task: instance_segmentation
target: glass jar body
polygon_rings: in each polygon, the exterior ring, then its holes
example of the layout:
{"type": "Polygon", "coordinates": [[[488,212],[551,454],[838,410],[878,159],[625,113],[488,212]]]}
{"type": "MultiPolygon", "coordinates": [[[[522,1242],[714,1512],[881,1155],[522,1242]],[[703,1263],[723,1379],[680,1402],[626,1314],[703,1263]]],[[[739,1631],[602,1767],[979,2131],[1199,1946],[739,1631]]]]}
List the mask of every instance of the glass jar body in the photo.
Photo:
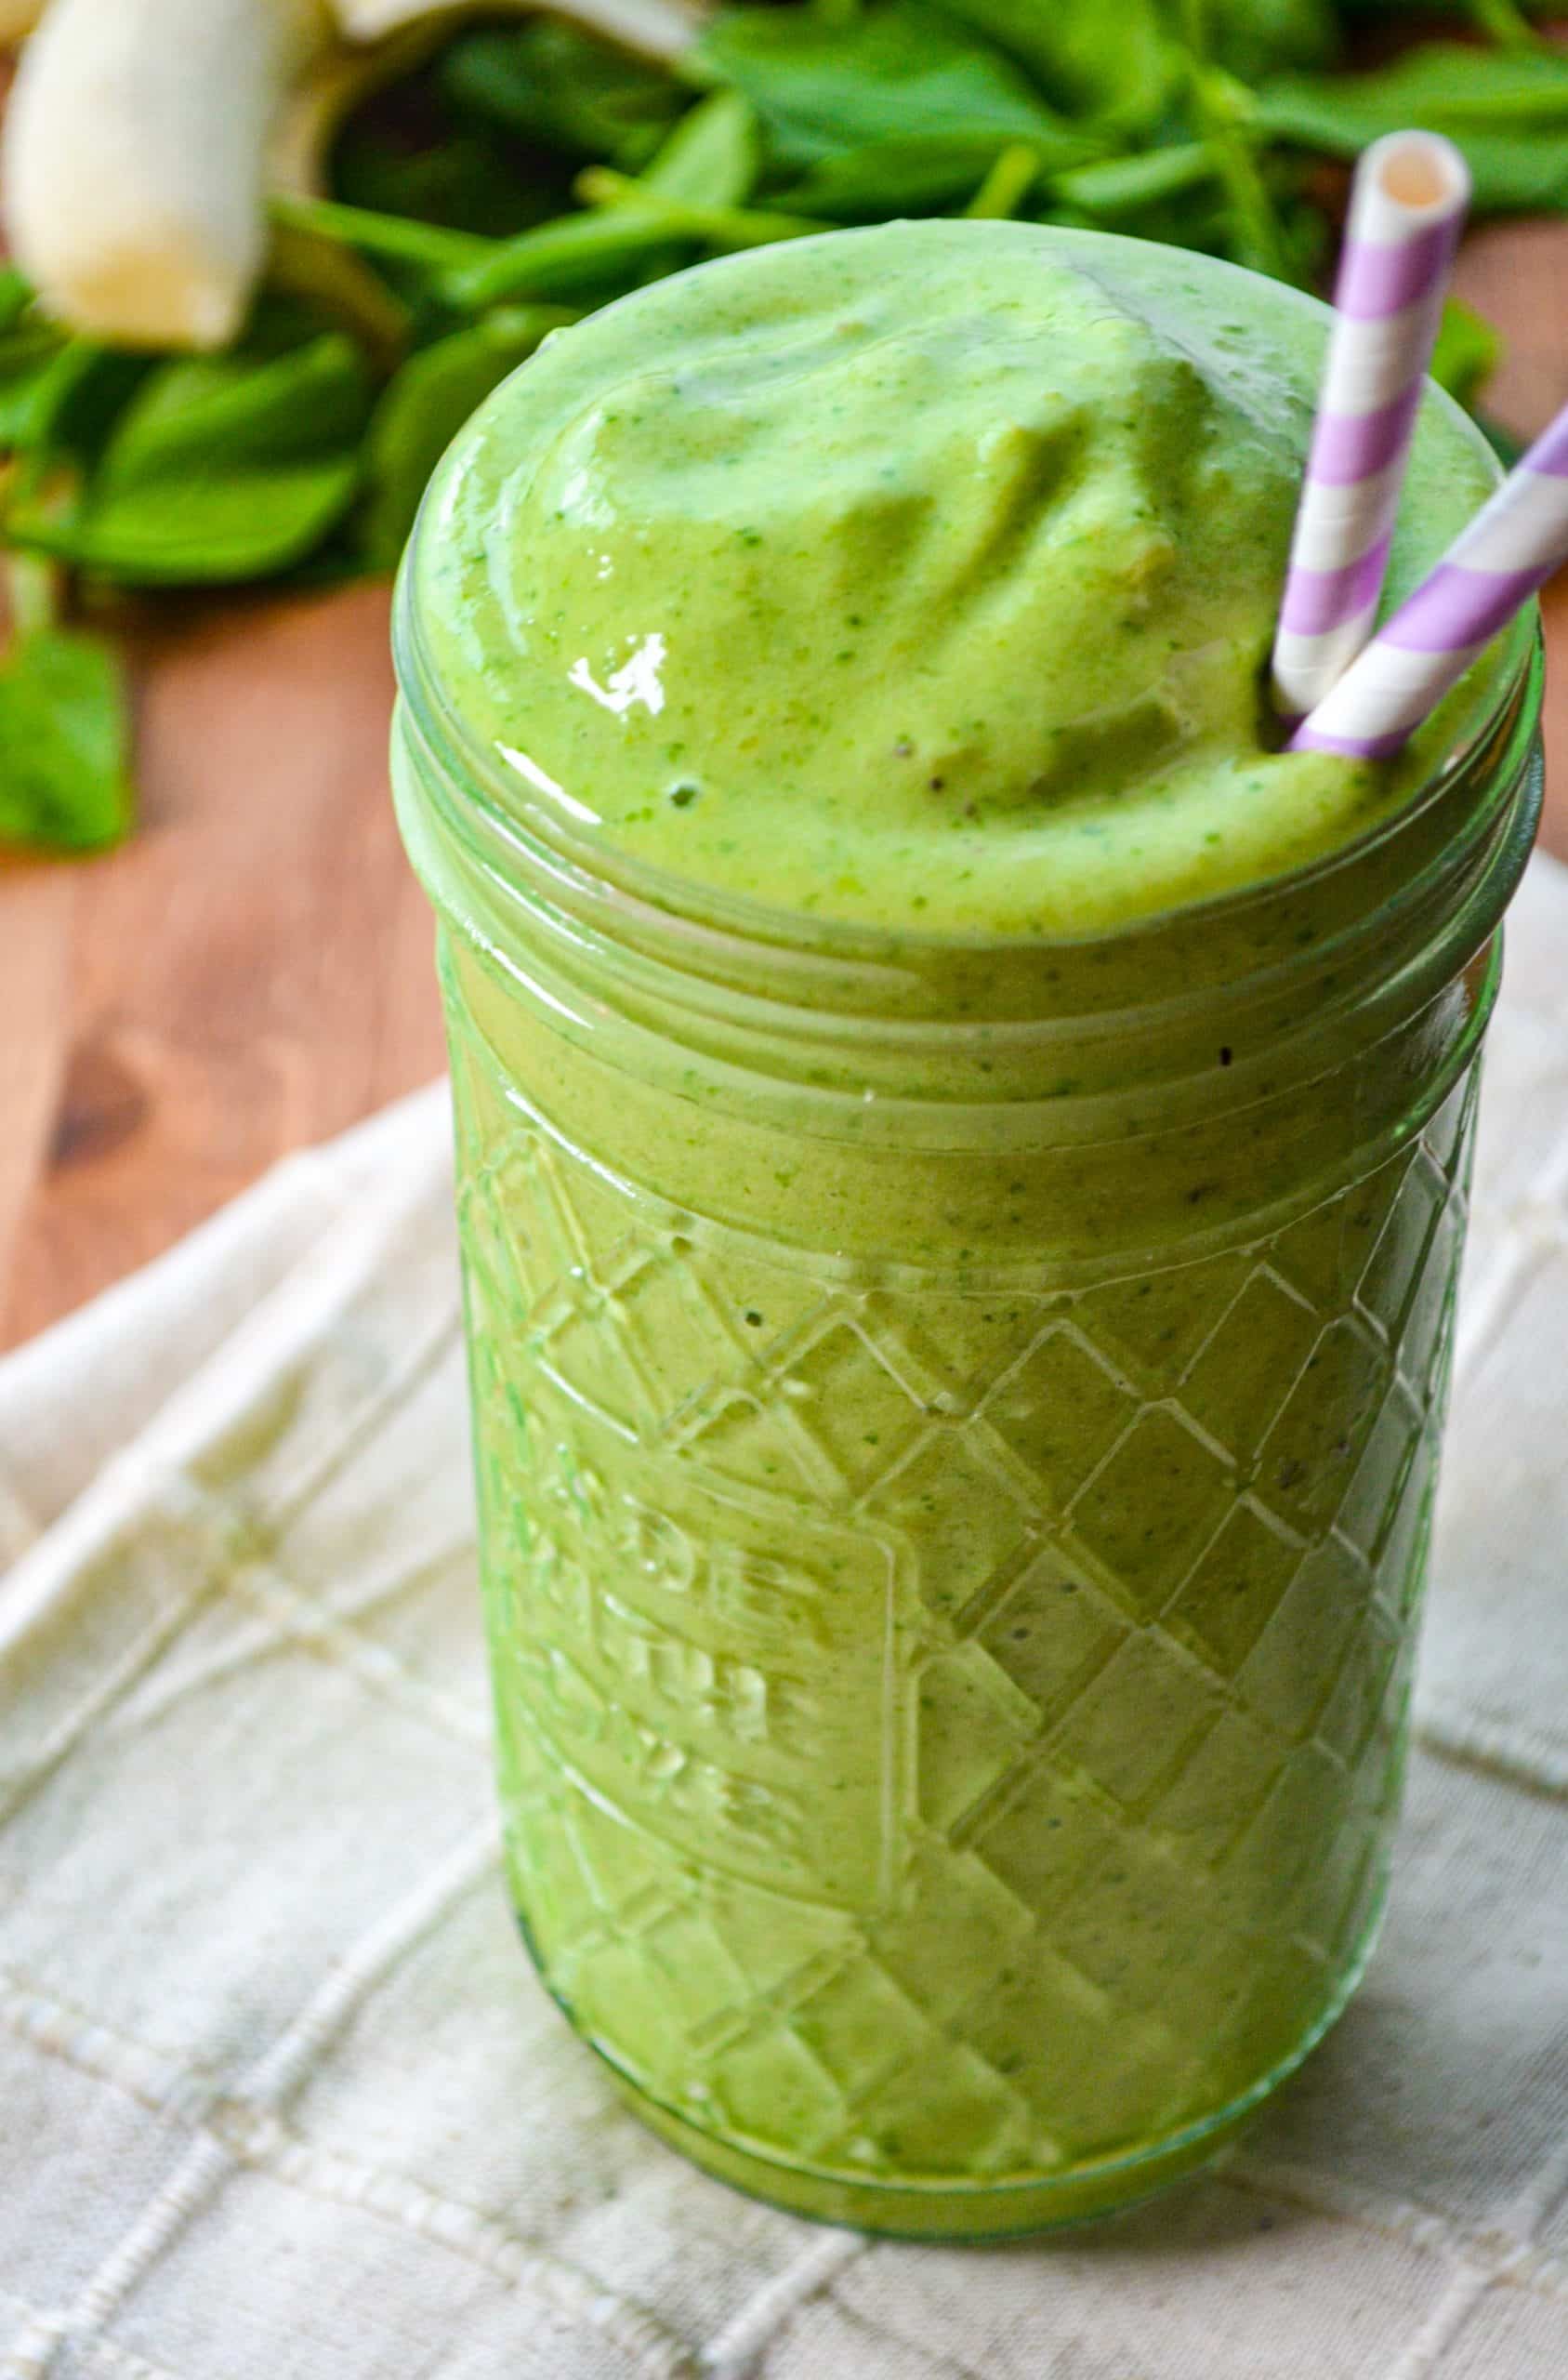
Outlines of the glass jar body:
{"type": "Polygon", "coordinates": [[[1387,1878],[1448,1361],[1481,1038],[1497,974],[1496,920],[1529,840],[1529,696],[1462,811],[1478,826],[1462,869],[1446,829],[1378,876],[1264,893],[1202,982],[1158,920],[1143,945],[1065,955],[1060,982],[965,1000],[948,956],[911,976],[894,1025],[854,963],[809,959],[787,1004],[735,990],[747,970],[672,947],[654,911],[600,932],[593,890],[465,837],[406,714],[397,772],[406,836],[436,902],[453,1074],[484,1583],[510,1876],[528,1943],[549,1988],[648,2121],[709,2169],[796,2211],[917,2236],[995,2236],[1120,2206],[1210,2155],[1322,2035],[1361,1972],[1387,1878]]]}

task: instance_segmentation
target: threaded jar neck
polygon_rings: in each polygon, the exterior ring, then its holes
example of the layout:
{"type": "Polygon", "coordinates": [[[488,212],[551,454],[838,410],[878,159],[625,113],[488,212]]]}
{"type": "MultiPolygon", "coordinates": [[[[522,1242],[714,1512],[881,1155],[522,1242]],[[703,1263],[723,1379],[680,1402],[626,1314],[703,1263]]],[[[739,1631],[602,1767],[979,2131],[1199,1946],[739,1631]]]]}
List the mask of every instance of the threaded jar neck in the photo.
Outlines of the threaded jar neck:
{"type": "Polygon", "coordinates": [[[516,784],[468,739],[428,666],[405,571],[395,629],[402,697],[393,744],[398,800],[408,848],[441,918],[559,1029],[642,1077],[699,1077],[708,1104],[787,1110],[792,1130],[929,1146],[974,1145],[1024,1131],[1063,1143],[1125,1136],[1178,1099],[1211,1117],[1310,1079],[1419,1012],[1486,946],[1523,866],[1540,800],[1535,742],[1542,678],[1538,641],[1527,641],[1497,709],[1476,742],[1397,813],[1321,862],[1296,874],[1081,940],[993,941],[873,931],[730,899],[568,839],[555,814],[520,805],[516,784]]]}

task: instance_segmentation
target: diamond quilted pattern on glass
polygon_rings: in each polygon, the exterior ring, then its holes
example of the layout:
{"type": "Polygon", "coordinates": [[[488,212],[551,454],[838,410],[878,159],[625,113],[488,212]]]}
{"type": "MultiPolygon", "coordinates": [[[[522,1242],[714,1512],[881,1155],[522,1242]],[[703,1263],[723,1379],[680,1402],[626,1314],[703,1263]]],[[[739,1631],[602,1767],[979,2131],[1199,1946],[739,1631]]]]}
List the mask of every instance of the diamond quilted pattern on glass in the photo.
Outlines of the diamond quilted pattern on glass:
{"type": "Polygon", "coordinates": [[[1399,1201],[1413,1156],[1408,1150],[1353,1186],[1291,1222],[1273,1236],[1265,1254],[1270,1267],[1308,1304],[1328,1318],[1350,1309],[1389,1212],[1399,1201]]]}
{"type": "MultiPolygon", "coordinates": [[[[660,1403],[656,1382],[626,1326],[622,1298],[614,1290],[584,1285],[569,1309],[550,1316],[540,1331],[539,1369],[575,1404],[633,1442],[650,1435],[658,1423],[660,1403]]],[[[639,1268],[646,1276],[652,1267],[639,1268]]]]}
{"type": "Polygon", "coordinates": [[[1391,1359],[1357,1318],[1341,1317],[1324,1331],[1263,1443],[1258,1459],[1258,1491],[1291,1525],[1309,1530],[1330,1520],[1339,1506],[1394,1373],[1391,1359]]]}
{"type": "Polygon", "coordinates": [[[866,1509],[918,1544],[918,1592],[924,1606],[934,1614],[964,1613],[990,1592],[1000,1592],[1013,1575],[1030,1542],[1031,1514],[1019,1497],[1005,1465],[997,1461],[983,1437],[938,1423],[918,1445],[913,1455],[870,1493],[866,1509]]]}
{"type": "Polygon", "coordinates": [[[992,1659],[1030,1700],[1047,1727],[1054,1723],[1073,1699],[1128,1637],[1132,1622],[1092,1582],[1072,1575],[1064,1554],[1048,1547],[1018,1576],[978,1629],[979,1640],[992,1659]]]}
{"type": "Polygon", "coordinates": [[[920,1815],[929,1825],[945,1831],[1007,1771],[1038,1727],[1038,1712],[978,1642],[971,1640],[954,1651],[929,1659],[917,1676],[916,1765],[920,1815]]]}
{"type": "Polygon", "coordinates": [[[1074,1501],[1070,1516],[1074,1541],[1086,1546],[1133,1616],[1152,1620],[1163,1610],[1189,1565],[1221,1521],[1235,1486],[1226,1459],[1167,1411],[1145,1410],[1074,1501]]]}
{"type": "Polygon", "coordinates": [[[1228,1705],[1187,1753],[1175,1778],[1162,1790],[1149,1813],[1153,1826],[1179,1844],[1189,1860],[1215,1864],[1258,1816],[1275,1786],[1290,1747],[1245,1709],[1228,1705]]]}
{"type": "Polygon", "coordinates": [[[1081,1878],[1113,1857],[1125,1833],[1125,1816],[1116,1805],[1104,1802],[1083,1777],[1061,1776],[1042,1759],[1021,1765],[1004,1792],[994,1797],[966,1833],[969,1847],[1019,1903],[1045,1918],[1074,1890],[1081,1878]]]}
{"type": "Polygon", "coordinates": [[[1245,1500],[1229,1510],[1219,1530],[1188,1572],[1163,1613],[1161,1624],[1226,1679],[1232,1678],[1256,1644],[1286,1593],[1304,1555],[1300,1539],[1285,1535],[1268,1514],[1245,1500]]]}
{"type": "Polygon", "coordinates": [[[1052,1733],[1052,1759],[1080,1765],[1099,1788],[1126,1808],[1137,1807],[1153,1794],[1218,1716],[1224,1699],[1219,1682],[1160,1630],[1151,1629],[1129,1637],[1087,1686],[1052,1733]]]}
{"type": "Polygon", "coordinates": [[[1298,1740],[1310,1734],[1334,1686],[1341,1664],[1357,1632],[1367,1596],[1365,1567],[1343,1542],[1331,1537],[1309,1549],[1258,1641],[1236,1673],[1236,1687],[1245,1706],[1287,1739],[1298,1740]]]}
{"type": "MultiPolygon", "coordinates": [[[[1125,1836],[1112,1854],[1088,1871],[1053,1915],[1049,1934],[1052,1950],[1102,1992],[1110,2005],[1157,2016],[1219,1948],[1217,1937],[1229,1935],[1214,1882],[1201,1868],[1190,1865],[1159,1835],[1125,1836]]],[[[1245,1955],[1241,1943],[1232,1938],[1228,1955],[1236,1960],[1245,1955]]]]}
{"type": "Polygon", "coordinates": [[[1232,1251],[1186,1265],[1113,1283],[1084,1292],[1074,1304],[1079,1327],[1106,1355],[1114,1369],[1125,1371],[1149,1394],[1164,1394],[1179,1380],[1247,1278],[1252,1264],[1246,1253],[1232,1251]]]}
{"type": "Polygon", "coordinates": [[[1414,1476],[1425,1441],[1427,1416],[1417,1409],[1402,1382],[1396,1381],[1377,1414],[1356,1468],[1336,1516],[1337,1530],[1375,1568],[1380,1563],[1385,1545],[1403,1514],[1417,1501],[1420,1481],[1414,1476]]]}
{"type": "Polygon", "coordinates": [[[960,2043],[948,2043],[936,2055],[910,2062],[856,2105],[857,2129],[869,2135],[878,2166],[934,2176],[1004,2179],[1028,2162],[1033,2130],[1021,2099],[977,2050],[960,2043]]]}
{"type": "Polygon", "coordinates": [[[1016,1290],[951,1295],[924,1289],[916,1300],[876,1293],[867,1303],[867,1322],[873,1331],[890,1322],[903,1348],[929,1382],[931,1400],[942,1411],[961,1416],[973,1411],[995,1382],[1037,1337],[1049,1308],[1048,1301],[1016,1290]]]}
{"type": "Polygon", "coordinates": [[[790,1359],[790,1379],[797,1417],[852,1491],[858,1491],[892,1465],[923,1424],[927,1409],[917,1394],[905,1384],[888,1355],[857,1323],[840,1318],[790,1359]]]}
{"type": "Polygon", "coordinates": [[[1046,1516],[1063,1514],[1080,1488],[1087,1470],[1137,1413],[1137,1397],[1087,1345],[1077,1329],[1059,1324],[1048,1328],[1037,1345],[1004,1379],[985,1407],[985,1419],[1020,1464],[1020,1474],[1046,1516]]]}
{"type": "Polygon", "coordinates": [[[1228,1853],[1218,1871],[1232,1910],[1239,1914],[1263,1906],[1276,1911],[1288,1909],[1296,1890],[1315,1866],[1323,1842],[1335,1840],[1354,1800],[1352,1781],[1340,1760],[1313,1740],[1291,1750],[1256,1818],[1228,1853]]]}
{"type": "Polygon", "coordinates": [[[818,2149],[842,2129],[844,2100],[830,2076],[793,2030],[780,2024],[724,2050],[715,2061],[710,2086],[719,2118],[737,2135],[765,2147],[818,2149]]]}
{"type": "Polygon", "coordinates": [[[1396,1341],[1402,1334],[1410,1299],[1424,1276],[1433,1239],[1452,1211],[1450,1185],[1438,1167],[1429,1157],[1411,1164],[1401,1198],[1391,1206],[1357,1289],[1356,1302],[1378,1329],[1396,1341]]]}
{"type": "Polygon", "coordinates": [[[701,1878],[703,1912],[748,1981],[747,2000],[736,2013],[738,2020],[779,1997],[797,1998],[843,1964],[855,1940],[852,1924],[843,1913],[821,1903],[780,1890],[761,1889],[718,1872],[701,1878]]]}
{"type": "Polygon", "coordinates": [[[1428,1143],[1256,1243],[1087,1289],[1038,1278],[1007,1291],[848,1278],[843,1268],[671,1216],[538,1133],[460,1056],[455,1073],[471,1167],[463,1204],[477,1444],[509,1861],[536,1955],[581,2028],[657,2098],[775,2154],[874,2177],[921,2172],[972,2183],[1104,2155],[1204,2114],[1292,2049],[1353,1955],[1380,1885],[1408,1664],[1403,1633],[1424,1549],[1460,1224],[1468,1108],[1452,1102],[1428,1143]]]}
{"type": "Polygon", "coordinates": [[[1363,1759],[1377,1729],[1385,1725],[1389,1714],[1389,1690],[1404,1640],[1396,1621],[1385,1616],[1377,1606],[1370,1606],[1354,1639],[1351,1656],[1341,1663],[1330,1698],[1317,1723],[1317,1740],[1351,1773],[1363,1759]]]}
{"type": "Polygon", "coordinates": [[[897,1907],[876,1920],[870,1934],[879,1964],[914,2003],[938,2025],[955,2015],[973,1990],[973,1977],[1000,1968],[1023,1952],[1033,1930],[1032,1914],[977,1858],[924,1835],[913,1842],[897,1907]],[[955,1942],[966,1946],[962,1967],[952,1956],[955,1942]]]}
{"type": "Polygon", "coordinates": [[[839,1492],[838,1475],[788,1405],[765,1387],[718,1390],[702,1398],[683,1424],[682,1447],[689,1448],[698,1462],[741,1488],[752,1488],[784,1498],[828,1498],[839,1492]]]}
{"type": "Polygon", "coordinates": [[[1462,1210],[1456,1203],[1444,1212],[1429,1251],[1428,1263],[1409,1295],[1396,1349],[1401,1373],[1417,1402],[1427,1408],[1444,1392],[1465,1223],[1462,1210]]]}
{"type": "Polygon", "coordinates": [[[1265,1267],[1254,1272],[1181,1379],[1182,1408],[1240,1463],[1251,1460],[1311,1357],[1323,1328],[1320,1315],[1265,1267]]]}
{"type": "MultiPolygon", "coordinates": [[[[637,1434],[645,1435],[661,1425],[671,1410],[670,1381],[692,1382],[699,1395],[725,1342],[725,1325],[705,1300],[700,1280],[680,1250],[667,1248],[634,1259],[616,1281],[602,1288],[584,1288],[574,1311],[544,1334],[545,1361],[576,1396],[620,1419],[637,1434]]],[[[733,1368],[733,1355],[720,1369],[733,1368]]]]}
{"type": "Polygon", "coordinates": [[[1119,2004],[1045,1942],[1027,1963],[1008,1972],[983,2003],[968,2014],[965,2030],[976,2049],[1034,2112],[1036,2128],[1032,2155],[1041,2168],[1109,2151],[1173,2127],[1201,2103],[1204,2064],[1196,2050],[1175,2041],[1168,2028],[1119,2004]]]}
{"type": "Polygon", "coordinates": [[[1388,1830],[1383,1821],[1394,1806],[1393,1779],[1380,1774],[1373,1787],[1360,1793],[1347,1821],[1324,1847],[1323,1855],[1304,1881],[1293,1906],[1294,1936],[1299,1946],[1314,1954],[1326,1971],[1332,1972],[1354,1958],[1373,1920],[1388,1874],[1388,1830]]]}
{"type": "Polygon", "coordinates": [[[848,2107],[862,2102],[889,2078],[927,2059],[932,2047],[930,2025],[869,1956],[858,1956],[796,2003],[791,2018],[795,2031],[821,2065],[835,2080],[848,2107]]]}
{"type": "Polygon", "coordinates": [[[657,1984],[657,2003],[665,2020],[688,2037],[722,2023],[748,2002],[751,1989],[750,1979],[699,1907],[692,1902],[656,1919],[641,1934],[639,1946],[657,1984]]]}

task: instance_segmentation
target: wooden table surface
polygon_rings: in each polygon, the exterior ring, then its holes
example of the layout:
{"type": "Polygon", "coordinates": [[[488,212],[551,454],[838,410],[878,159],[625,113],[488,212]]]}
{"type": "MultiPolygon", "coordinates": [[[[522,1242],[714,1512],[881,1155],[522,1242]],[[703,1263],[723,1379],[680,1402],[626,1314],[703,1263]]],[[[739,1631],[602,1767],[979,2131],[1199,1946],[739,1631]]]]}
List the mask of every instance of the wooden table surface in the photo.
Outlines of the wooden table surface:
{"type": "MultiPolygon", "coordinates": [[[[139,673],[138,726],[144,822],[126,849],[95,862],[0,867],[0,1346],[20,1340],[159,1252],[292,1148],[335,1133],[440,1070],[441,1051],[425,906],[400,852],[384,764],[391,680],[386,654],[387,593],[377,586],[284,603],[227,607],[152,649],[139,673]]],[[[1568,223],[1492,228],[1470,240],[1461,259],[1459,288],[1504,329],[1509,354],[1490,392],[1493,410],[1516,431],[1533,432],[1568,398],[1568,223]]],[[[1548,697],[1548,842],[1568,857],[1568,573],[1548,595],[1548,637],[1558,659],[1548,697]]]]}

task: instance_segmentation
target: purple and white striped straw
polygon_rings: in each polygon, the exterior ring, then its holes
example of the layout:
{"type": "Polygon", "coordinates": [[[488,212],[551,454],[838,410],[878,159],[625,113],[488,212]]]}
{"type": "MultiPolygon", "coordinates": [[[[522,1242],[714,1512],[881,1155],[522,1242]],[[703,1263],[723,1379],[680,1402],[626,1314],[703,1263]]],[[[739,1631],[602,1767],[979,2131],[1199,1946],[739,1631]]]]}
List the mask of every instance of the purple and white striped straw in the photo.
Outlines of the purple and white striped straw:
{"type": "Polygon", "coordinates": [[[1335,293],[1335,316],[1294,535],[1272,662],[1274,699],[1285,717],[1300,718],[1326,694],[1366,641],[1376,617],[1412,432],[1441,316],[1453,256],[1469,197],[1469,173],[1457,149],[1437,135],[1412,130],[1387,136],[1367,148],[1357,166],[1335,293]]]}
{"type": "Polygon", "coordinates": [[[1568,557],[1568,410],[1565,406],[1422,583],[1369,643],[1294,734],[1289,748],[1324,750],[1362,759],[1383,759],[1397,751],[1493,638],[1568,557]]]}

